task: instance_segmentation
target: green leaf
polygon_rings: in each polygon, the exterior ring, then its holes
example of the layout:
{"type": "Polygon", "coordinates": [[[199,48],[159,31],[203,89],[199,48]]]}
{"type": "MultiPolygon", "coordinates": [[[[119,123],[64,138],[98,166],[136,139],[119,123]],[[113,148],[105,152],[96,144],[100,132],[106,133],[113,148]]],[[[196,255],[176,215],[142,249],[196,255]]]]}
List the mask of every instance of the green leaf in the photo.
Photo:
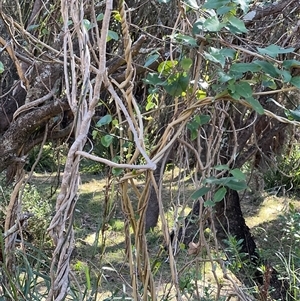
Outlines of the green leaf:
{"type": "Polygon", "coordinates": [[[283,54],[292,52],[296,49],[294,48],[283,48],[279,46],[272,44],[265,48],[261,48],[257,47],[258,52],[261,54],[265,55],[269,55],[269,56],[274,58],[279,54],[283,54]]]}
{"type": "Polygon", "coordinates": [[[252,97],[247,97],[249,98],[245,99],[257,113],[261,115],[264,114],[264,109],[258,100],[252,97]]]}
{"type": "Polygon", "coordinates": [[[213,200],[215,202],[219,202],[224,199],[225,195],[226,195],[227,189],[224,187],[222,187],[216,191],[214,195],[213,200]]]}
{"type": "Polygon", "coordinates": [[[105,14],[101,13],[97,15],[96,20],[97,22],[98,20],[98,22],[103,20],[104,16],[104,15],[105,14]]]}
{"type": "Polygon", "coordinates": [[[156,61],[157,61],[157,59],[161,56],[158,54],[152,54],[154,55],[150,55],[147,59],[144,65],[144,67],[148,67],[149,66],[156,61]]]}
{"type": "Polygon", "coordinates": [[[204,207],[213,207],[215,204],[216,203],[211,200],[208,200],[204,202],[204,207]]]}
{"type": "Polygon", "coordinates": [[[184,71],[188,71],[191,67],[193,63],[192,59],[188,58],[183,58],[180,62],[180,64],[184,71]]]}
{"type": "Polygon", "coordinates": [[[101,139],[101,144],[105,147],[109,147],[111,144],[113,140],[113,136],[109,135],[104,135],[106,136],[102,136],[101,139]]]}
{"type": "Polygon", "coordinates": [[[144,81],[147,84],[155,86],[163,83],[164,80],[156,73],[149,73],[144,81]]]}
{"type": "Polygon", "coordinates": [[[250,72],[257,72],[261,70],[261,66],[258,65],[253,63],[234,63],[231,67],[229,71],[232,72],[237,72],[241,73],[250,72]]]}
{"type": "Polygon", "coordinates": [[[245,26],[244,22],[241,20],[233,16],[231,16],[228,20],[229,23],[238,30],[239,33],[247,33],[248,31],[245,26]]]}
{"type": "Polygon", "coordinates": [[[218,74],[218,79],[220,83],[224,83],[229,81],[229,80],[233,79],[233,77],[222,71],[220,71],[216,74],[218,74]]]}
{"type": "Polygon", "coordinates": [[[199,9],[199,7],[196,1],[197,0],[183,0],[184,4],[185,3],[190,7],[194,9],[199,9]]]}
{"type": "Polygon", "coordinates": [[[237,168],[236,168],[232,170],[230,170],[230,172],[233,176],[235,178],[238,180],[240,180],[245,181],[246,179],[246,177],[244,173],[237,168]]]}
{"type": "Polygon", "coordinates": [[[108,31],[108,35],[107,39],[108,41],[112,40],[112,39],[117,41],[119,40],[119,36],[118,35],[115,31],[109,30],[108,31]]]}
{"type": "Polygon", "coordinates": [[[178,61],[172,60],[167,60],[161,63],[160,63],[157,69],[158,72],[164,75],[169,75],[173,73],[173,71],[178,63],[178,61]]]}
{"type": "Polygon", "coordinates": [[[209,177],[205,179],[204,178],[204,183],[209,184],[222,185],[226,185],[226,184],[229,180],[229,178],[227,177],[219,178],[219,179],[215,177],[209,177]]]}
{"type": "Polygon", "coordinates": [[[218,63],[223,67],[224,67],[226,60],[226,59],[225,55],[221,53],[221,50],[213,47],[210,47],[209,49],[209,53],[205,52],[204,53],[205,58],[213,62],[218,63]]]}
{"type": "Polygon", "coordinates": [[[201,126],[208,123],[209,122],[211,118],[210,115],[198,115],[199,119],[197,119],[198,124],[201,126]]]}
{"type": "Polygon", "coordinates": [[[300,121],[300,109],[299,107],[295,110],[288,110],[288,118],[296,121],[300,121]]]}
{"type": "Polygon", "coordinates": [[[99,121],[96,123],[96,127],[101,127],[101,126],[109,124],[112,120],[112,116],[110,115],[106,115],[102,117],[101,117],[99,121]]]}
{"type": "Polygon", "coordinates": [[[98,131],[94,130],[92,132],[92,138],[95,140],[98,134],[98,131]]]}
{"type": "Polygon", "coordinates": [[[87,31],[89,31],[93,26],[91,22],[87,19],[83,19],[83,24],[87,31]]]}
{"type": "Polygon", "coordinates": [[[186,91],[190,81],[189,76],[179,73],[175,75],[169,77],[168,82],[168,84],[164,85],[164,87],[167,93],[174,97],[183,95],[181,94],[186,91]]]}
{"type": "Polygon", "coordinates": [[[5,68],[4,70],[4,66],[2,62],[0,60],[0,74],[4,72],[5,68]]]}
{"type": "Polygon", "coordinates": [[[232,59],[235,57],[236,53],[236,51],[232,49],[228,48],[222,48],[221,50],[220,48],[220,53],[226,57],[228,57],[232,59]]]}
{"type": "Polygon", "coordinates": [[[236,84],[236,93],[237,93],[241,96],[245,98],[247,98],[252,97],[252,93],[253,93],[252,89],[249,83],[245,81],[241,81],[237,83],[236,84]]]}
{"type": "Polygon", "coordinates": [[[203,25],[205,21],[205,19],[203,18],[201,18],[197,20],[193,25],[192,34],[195,35],[202,33],[203,29],[203,25]]]}
{"type": "Polygon", "coordinates": [[[261,66],[262,70],[263,71],[273,77],[277,77],[278,73],[278,71],[277,73],[278,68],[275,68],[274,65],[266,61],[254,61],[253,63],[258,65],[261,66]]]}
{"type": "Polygon", "coordinates": [[[225,6],[231,2],[230,0],[209,0],[211,1],[206,1],[203,6],[203,8],[210,9],[217,9],[223,6],[225,6]]]}
{"type": "Polygon", "coordinates": [[[232,189],[237,191],[246,189],[248,187],[245,181],[240,181],[234,178],[229,178],[228,182],[225,185],[231,189],[232,189]]]}
{"type": "Polygon", "coordinates": [[[292,85],[300,89],[300,76],[295,76],[294,78],[293,76],[290,82],[292,85]]]}
{"type": "Polygon", "coordinates": [[[292,59],[294,60],[287,60],[283,61],[283,62],[282,66],[287,69],[292,68],[290,67],[295,67],[300,66],[300,61],[296,60],[292,59]]]}
{"type": "Polygon", "coordinates": [[[191,195],[191,199],[194,200],[195,200],[203,196],[212,189],[208,187],[203,186],[205,187],[202,187],[196,191],[191,195]]]}
{"type": "Polygon", "coordinates": [[[225,25],[225,23],[221,23],[218,19],[217,16],[213,16],[208,18],[207,18],[203,25],[203,27],[207,30],[211,32],[217,32],[221,30],[225,25]]]}
{"type": "Polygon", "coordinates": [[[114,176],[118,176],[122,174],[124,170],[120,168],[112,168],[112,173],[114,176]]]}
{"type": "Polygon", "coordinates": [[[291,81],[292,77],[289,71],[285,70],[279,70],[278,68],[278,72],[277,70],[278,74],[280,74],[283,78],[284,82],[286,82],[286,83],[291,81]]]}
{"type": "Polygon", "coordinates": [[[177,35],[174,35],[175,40],[180,43],[187,45],[189,45],[193,47],[196,47],[197,45],[197,40],[192,37],[191,37],[187,35],[179,34],[175,34],[177,35]]]}

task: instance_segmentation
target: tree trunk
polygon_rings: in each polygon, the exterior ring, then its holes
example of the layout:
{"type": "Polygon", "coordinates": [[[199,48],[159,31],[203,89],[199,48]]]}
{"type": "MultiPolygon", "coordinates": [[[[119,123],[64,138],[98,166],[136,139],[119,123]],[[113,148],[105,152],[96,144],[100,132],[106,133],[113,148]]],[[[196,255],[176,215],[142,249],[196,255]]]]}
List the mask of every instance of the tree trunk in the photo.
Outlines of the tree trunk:
{"type": "Polygon", "coordinates": [[[215,212],[213,221],[218,241],[225,251],[228,260],[234,265],[238,260],[241,264],[240,268],[233,268],[233,271],[239,280],[248,286],[253,286],[255,283],[259,288],[260,293],[259,300],[266,301],[271,299],[285,301],[287,298],[288,285],[286,281],[278,278],[278,272],[267,262],[263,262],[258,255],[256,245],[248,227],[247,226],[241,210],[239,196],[237,192],[233,190],[228,190],[225,200],[217,203],[214,208],[215,212]],[[240,242],[238,252],[232,248],[232,244],[226,242],[230,241],[230,237],[234,237],[234,241],[240,242]],[[266,269],[258,269],[263,267],[266,269]]]}

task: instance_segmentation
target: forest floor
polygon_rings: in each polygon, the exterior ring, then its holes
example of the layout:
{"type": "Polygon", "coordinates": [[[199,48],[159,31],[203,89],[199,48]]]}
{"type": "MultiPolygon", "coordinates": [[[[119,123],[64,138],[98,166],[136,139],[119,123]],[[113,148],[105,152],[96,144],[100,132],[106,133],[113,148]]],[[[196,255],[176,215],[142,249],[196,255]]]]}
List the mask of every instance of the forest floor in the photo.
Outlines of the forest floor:
{"type": "MultiPolygon", "coordinates": [[[[121,208],[120,199],[116,198],[109,222],[102,236],[100,230],[103,208],[105,181],[96,179],[92,176],[83,176],[80,196],[77,208],[76,229],[77,242],[74,266],[78,268],[78,275],[80,275],[81,264],[96,267],[102,275],[102,295],[99,300],[114,296],[115,298],[127,296],[126,288],[130,282],[126,260],[124,234],[124,218],[121,208]]],[[[254,195],[249,193],[241,194],[241,203],[246,222],[252,233],[263,257],[271,261],[279,270],[283,270],[284,266],[276,253],[282,254],[286,251],[281,242],[284,227],[282,218],[288,211],[290,204],[300,211],[300,203],[298,199],[282,195],[280,197],[262,192],[254,195]]],[[[211,273],[211,266],[207,264],[201,265],[202,275],[195,276],[196,271],[189,269],[189,263],[193,261],[195,257],[188,255],[188,251],[184,249],[179,252],[176,258],[178,269],[182,269],[179,279],[184,287],[184,283],[197,277],[202,286],[201,291],[204,300],[210,300],[214,290],[214,280],[211,273]]],[[[166,296],[167,283],[171,281],[169,268],[166,259],[166,255],[159,255],[164,242],[160,229],[160,224],[152,232],[147,234],[149,251],[154,259],[159,262],[155,277],[162,292],[162,296],[166,296]]],[[[181,197],[178,193],[178,183],[170,172],[164,179],[163,199],[167,220],[169,220],[171,230],[174,210],[174,198],[181,197]]],[[[184,191],[179,192],[187,199],[193,192],[194,187],[191,181],[185,180],[184,191]]],[[[186,300],[193,300],[187,287],[183,289],[186,300]]],[[[227,282],[223,282],[223,294],[228,294],[230,287],[227,282]]],[[[185,212],[189,211],[192,204],[187,202],[185,212]]],[[[218,277],[222,278],[221,272],[218,268],[218,277]]]]}
{"type": "MultiPolygon", "coordinates": [[[[121,202],[118,191],[117,186],[109,189],[115,189],[115,197],[112,201],[109,221],[105,228],[102,228],[105,193],[107,182],[99,176],[88,174],[83,174],[79,199],[76,207],[75,222],[76,247],[73,255],[72,266],[75,271],[78,283],[86,286],[91,281],[98,281],[99,292],[96,300],[130,300],[130,278],[128,265],[126,261],[124,231],[124,216],[121,209],[121,202]]],[[[271,261],[280,270],[284,270],[284,264],[277,254],[284,254],[285,248],[281,242],[284,226],[284,217],[287,213],[291,204],[296,210],[300,210],[300,199],[284,195],[280,196],[270,195],[265,192],[255,195],[248,192],[240,195],[243,212],[247,223],[263,256],[271,261]]],[[[187,249],[182,249],[176,257],[179,273],[179,283],[183,286],[196,278],[196,282],[201,283],[201,293],[204,301],[214,300],[213,296],[215,288],[214,281],[211,272],[211,265],[201,264],[201,273],[195,269],[195,255],[188,255],[187,249]]],[[[172,300],[171,295],[166,299],[167,291],[171,279],[169,266],[166,253],[161,252],[164,241],[160,229],[160,224],[153,231],[147,234],[148,246],[150,256],[157,264],[155,279],[161,289],[161,300],[172,300]]],[[[172,223],[174,199],[179,198],[177,178],[171,172],[166,174],[164,181],[163,199],[167,220],[172,230],[172,223]]],[[[187,205],[184,212],[188,212],[192,205],[188,200],[194,189],[193,183],[187,178],[184,187],[184,194],[187,200],[187,205]]],[[[222,283],[223,287],[222,294],[228,298],[231,287],[226,281],[222,283]]],[[[37,183],[47,182],[44,176],[38,175],[33,181],[37,183]]],[[[183,289],[186,300],[193,300],[187,286],[187,290],[183,289]]],[[[217,270],[218,277],[222,278],[221,270],[217,270]]],[[[229,300],[238,300],[233,297],[229,300]]],[[[141,181],[138,185],[144,185],[141,181]]]]}

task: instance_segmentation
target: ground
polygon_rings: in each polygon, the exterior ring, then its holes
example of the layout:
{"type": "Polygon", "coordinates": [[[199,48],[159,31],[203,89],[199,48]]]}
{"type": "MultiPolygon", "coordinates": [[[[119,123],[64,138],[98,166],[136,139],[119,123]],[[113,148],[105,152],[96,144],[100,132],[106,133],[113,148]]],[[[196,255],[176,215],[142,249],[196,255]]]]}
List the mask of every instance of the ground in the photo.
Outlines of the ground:
{"type": "MultiPolygon", "coordinates": [[[[130,296],[130,280],[129,269],[126,259],[124,232],[124,218],[121,208],[121,201],[118,191],[117,185],[109,188],[114,190],[114,199],[110,200],[107,223],[103,225],[103,215],[105,204],[106,179],[100,175],[84,174],[81,178],[80,193],[75,216],[75,225],[76,245],[72,259],[72,266],[75,272],[76,279],[82,288],[90,287],[97,282],[98,291],[97,300],[114,300],[130,296]]],[[[300,203],[298,199],[285,196],[270,195],[263,193],[254,197],[250,191],[240,194],[243,211],[248,225],[261,251],[261,254],[273,262],[281,271],[285,268],[276,252],[283,255],[284,247],[281,242],[282,234],[284,227],[282,216],[286,215],[291,203],[295,208],[300,210],[300,203]]],[[[192,300],[195,293],[195,287],[199,287],[198,292],[203,296],[203,300],[209,300],[215,293],[215,280],[211,273],[211,264],[203,260],[205,254],[189,255],[187,250],[183,249],[176,255],[179,277],[179,283],[186,300],[192,300]]],[[[171,295],[175,298],[172,290],[167,293],[171,279],[168,258],[167,254],[163,250],[163,240],[159,226],[147,235],[149,251],[151,255],[152,267],[156,270],[155,278],[159,288],[160,301],[167,297],[172,300],[171,295]]],[[[164,189],[163,193],[164,207],[170,228],[172,228],[174,208],[185,208],[183,212],[188,212],[191,205],[189,197],[193,192],[193,182],[187,176],[184,188],[178,189],[178,177],[169,171],[164,179],[164,189]]],[[[35,185],[39,190],[44,187],[49,187],[49,183],[55,179],[51,176],[35,175],[31,185],[35,185]]],[[[223,287],[222,294],[228,297],[232,288],[229,282],[222,280],[222,271],[217,267],[216,274],[223,287]]],[[[55,201],[55,194],[52,198],[53,205],[55,201]]],[[[142,179],[137,185],[143,185],[142,179]]]]}

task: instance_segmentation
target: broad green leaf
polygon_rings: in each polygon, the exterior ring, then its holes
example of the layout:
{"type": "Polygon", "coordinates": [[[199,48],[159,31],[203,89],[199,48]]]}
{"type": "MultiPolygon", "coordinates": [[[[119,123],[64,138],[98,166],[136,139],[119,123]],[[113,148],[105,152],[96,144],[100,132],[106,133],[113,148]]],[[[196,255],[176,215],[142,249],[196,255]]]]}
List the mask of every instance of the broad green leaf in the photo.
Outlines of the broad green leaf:
{"type": "Polygon", "coordinates": [[[266,61],[254,61],[253,63],[258,65],[263,69],[261,70],[273,77],[277,77],[278,73],[278,71],[277,73],[278,68],[275,68],[274,65],[266,61]]]}
{"type": "Polygon", "coordinates": [[[222,54],[218,53],[210,53],[204,52],[204,54],[205,58],[212,62],[219,63],[223,68],[225,64],[225,59],[226,59],[222,54]]]}
{"type": "Polygon", "coordinates": [[[295,76],[294,78],[293,76],[290,82],[291,84],[300,89],[300,76],[295,76]]]}
{"type": "Polygon", "coordinates": [[[257,72],[261,70],[261,66],[258,65],[253,63],[235,63],[231,65],[230,72],[238,72],[242,73],[249,72],[257,72]]]}
{"type": "Polygon", "coordinates": [[[288,114],[287,114],[290,120],[291,119],[296,121],[300,121],[300,109],[298,110],[288,110],[288,114]]]}
{"type": "Polygon", "coordinates": [[[230,172],[233,176],[235,178],[238,180],[240,180],[245,181],[246,179],[246,177],[244,173],[237,168],[236,168],[232,170],[230,170],[230,172]]]}
{"type": "Polygon", "coordinates": [[[201,18],[197,20],[193,25],[192,34],[195,35],[202,33],[203,29],[203,25],[205,21],[205,19],[203,18],[201,18]]]}
{"type": "Polygon", "coordinates": [[[180,64],[184,71],[188,71],[191,67],[193,62],[192,59],[188,58],[183,58],[180,62],[180,64]]]}
{"type": "Polygon", "coordinates": [[[197,90],[196,93],[197,100],[198,99],[202,99],[206,97],[207,95],[205,91],[201,90],[197,90]]]}
{"type": "Polygon", "coordinates": [[[224,83],[229,81],[229,80],[233,79],[233,77],[222,71],[220,71],[216,74],[218,74],[218,79],[220,83],[224,83]]]}
{"type": "Polygon", "coordinates": [[[228,165],[217,165],[213,168],[220,171],[221,170],[229,170],[229,169],[228,165]]]}
{"type": "Polygon", "coordinates": [[[96,20],[97,21],[102,21],[104,17],[104,15],[105,14],[101,13],[97,15],[96,20]]]}
{"type": "Polygon", "coordinates": [[[197,40],[192,37],[191,37],[187,35],[180,34],[176,34],[174,37],[176,41],[183,44],[193,46],[191,47],[196,47],[197,45],[197,40]]]}
{"type": "Polygon", "coordinates": [[[195,200],[203,196],[212,189],[208,187],[203,186],[205,187],[202,187],[196,191],[191,195],[191,199],[194,200],[195,200]]]}
{"type": "Polygon", "coordinates": [[[83,24],[87,31],[89,31],[93,26],[91,22],[87,19],[83,19],[83,24]]]}
{"type": "Polygon", "coordinates": [[[229,180],[229,178],[227,177],[219,178],[219,179],[215,177],[209,177],[204,180],[204,183],[209,184],[222,185],[226,185],[226,184],[229,180]]]}
{"type": "Polygon", "coordinates": [[[300,66],[300,61],[296,60],[285,60],[282,65],[284,68],[289,69],[291,67],[293,67],[300,66]]]}
{"type": "Polygon", "coordinates": [[[232,59],[235,57],[236,53],[236,51],[232,49],[228,48],[222,48],[221,50],[220,48],[220,53],[226,57],[228,57],[232,59]]]}
{"type": "Polygon", "coordinates": [[[208,18],[207,18],[203,25],[203,27],[207,30],[211,32],[217,32],[221,30],[225,25],[225,24],[220,22],[217,17],[218,16],[213,16],[208,18]]]}
{"type": "Polygon", "coordinates": [[[101,127],[101,126],[109,124],[112,120],[112,116],[108,114],[100,118],[100,120],[96,123],[96,127],[101,127]]]}
{"type": "Polygon", "coordinates": [[[182,1],[188,5],[188,6],[194,9],[199,9],[199,7],[196,0],[184,0],[182,1]]]}
{"type": "Polygon", "coordinates": [[[261,115],[264,114],[264,109],[258,100],[252,97],[247,97],[249,98],[245,99],[257,113],[261,115]]]}
{"type": "Polygon", "coordinates": [[[168,84],[164,85],[165,90],[172,96],[174,97],[179,96],[181,96],[184,91],[185,93],[187,89],[190,81],[189,76],[180,74],[179,73],[173,76],[170,76],[168,80],[168,84]]]}
{"type": "Polygon", "coordinates": [[[122,18],[120,12],[118,10],[114,10],[116,11],[113,11],[113,17],[116,21],[121,22],[122,20],[122,18]]]}
{"type": "Polygon", "coordinates": [[[198,121],[197,119],[198,124],[201,126],[208,123],[210,120],[210,116],[208,115],[198,115],[199,119],[198,121]]]}
{"type": "Polygon", "coordinates": [[[268,87],[266,88],[274,89],[274,91],[277,87],[277,86],[274,80],[273,79],[266,76],[264,78],[263,76],[262,85],[264,87],[268,87]]]}
{"type": "Polygon", "coordinates": [[[219,7],[216,11],[217,15],[224,15],[230,12],[234,9],[232,6],[221,6],[223,7],[219,7]]]}
{"type": "Polygon", "coordinates": [[[112,173],[114,176],[118,176],[122,174],[124,170],[120,168],[112,168],[112,173]]]}
{"type": "Polygon", "coordinates": [[[289,71],[285,70],[279,70],[278,68],[278,72],[277,70],[278,74],[280,74],[283,78],[284,82],[286,82],[286,83],[291,81],[292,77],[292,76],[289,71]]]}
{"type": "Polygon", "coordinates": [[[226,195],[227,189],[224,187],[222,187],[218,189],[215,193],[213,199],[214,202],[219,202],[224,199],[225,195],[226,195]]]}
{"type": "Polygon", "coordinates": [[[161,56],[158,54],[152,54],[154,55],[150,55],[147,59],[144,65],[144,67],[148,67],[149,66],[156,61],[157,61],[157,59],[161,56]]]}
{"type": "Polygon", "coordinates": [[[236,93],[237,93],[241,96],[245,98],[253,97],[252,96],[253,92],[251,87],[249,83],[244,81],[239,81],[241,82],[236,83],[236,93]]]}
{"type": "Polygon", "coordinates": [[[173,71],[178,63],[178,61],[172,60],[167,60],[159,64],[158,68],[158,72],[164,75],[170,75],[173,71]]]}
{"type": "Polygon", "coordinates": [[[113,136],[109,135],[104,135],[106,136],[102,136],[101,139],[101,144],[105,147],[109,147],[111,144],[113,140],[113,136]]]}
{"type": "Polygon", "coordinates": [[[208,200],[204,202],[204,207],[213,207],[215,204],[216,203],[211,200],[208,200]]]}
{"type": "Polygon", "coordinates": [[[205,52],[204,53],[205,58],[213,62],[218,63],[223,67],[224,67],[226,60],[226,56],[220,51],[222,50],[212,47],[209,48],[209,53],[205,52]]]}
{"type": "Polygon", "coordinates": [[[2,62],[0,60],[0,74],[4,72],[4,66],[2,62]]]}
{"type": "Polygon", "coordinates": [[[92,132],[92,138],[95,140],[98,134],[98,131],[94,130],[92,132]]]}
{"type": "Polygon", "coordinates": [[[118,35],[115,31],[109,30],[108,31],[108,35],[107,39],[108,41],[112,40],[112,39],[117,41],[119,40],[119,36],[118,35]]]}
{"type": "Polygon", "coordinates": [[[231,3],[231,1],[229,0],[209,0],[211,1],[206,1],[203,6],[203,8],[210,9],[217,9],[223,6],[227,6],[226,5],[231,3]]]}
{"type": "Polygon", "coordinates": [[[228,182],[225,185],[231,189],[238,191],[240,190],[244,190],[244,189],[248,188],[248,187],[245,181],[240,181],[234,178],[230,178],[228,182]]]}
{"type": "Polygon", "coordinates": [[[233,16],[231,16],[228,20],[229,23],[239,31],[237,32],[244,33],[248,32],[248,30],[247,30],[243,21],[233,16]]]}
{"type": "Polygon", "coordinates": [[[144,81],[147,84],[155,86],[163,83],[165,81],[156,73],[149,73],[144,81]]]}
{"type": "Polygon", "coordinates": [[[265,48],[261,48],[257,47],[257,49],[259,53],[264,55],[268,55],[274,58],[279,54],[283,54],[292,52],[296,49],[294,48],[283,48],[279,46],[272,44],[265,48]]]}

